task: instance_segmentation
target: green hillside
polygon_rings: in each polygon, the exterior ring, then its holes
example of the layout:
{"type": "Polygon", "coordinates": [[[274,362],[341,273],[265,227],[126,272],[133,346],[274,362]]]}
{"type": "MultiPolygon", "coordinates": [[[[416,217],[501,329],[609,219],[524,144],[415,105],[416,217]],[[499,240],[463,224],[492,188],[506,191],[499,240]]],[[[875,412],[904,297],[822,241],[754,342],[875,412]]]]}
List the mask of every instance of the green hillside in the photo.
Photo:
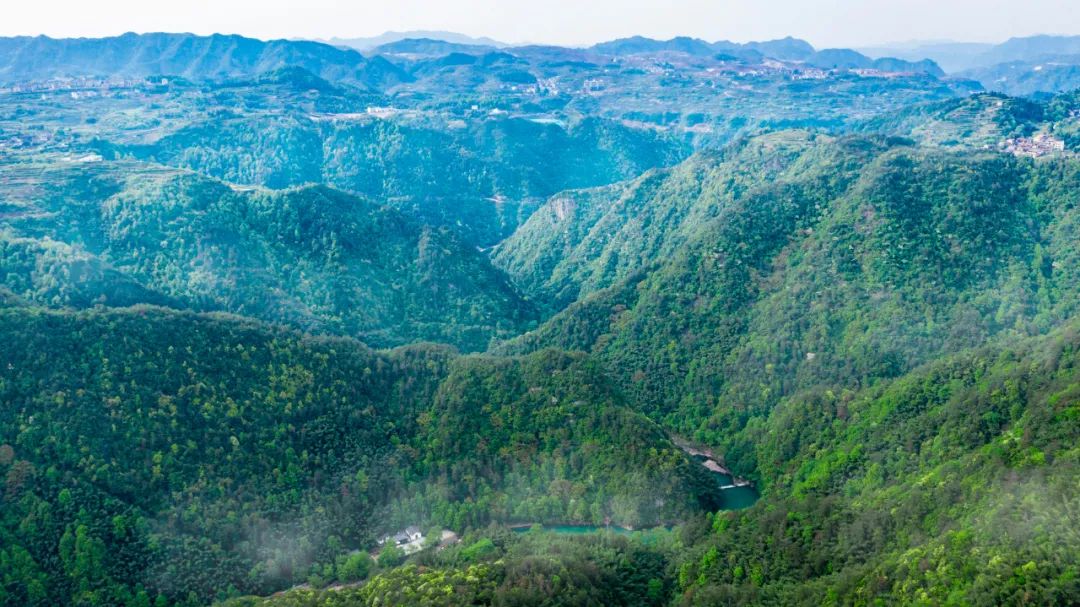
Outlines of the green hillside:
{"type": "Polygon", "coordinates": [[[88,170],[46,165],[28,181],[28,190],[8,204],[13,211],[0,220],[0,274],[6,287],[28,300],[47,305],[86,307],[97,304],[121,306],[137,303],[169,304],[207,310],[224,310],[317,331],[357,336],[378,347],[422,340],[443,341],[467,350],[485,349],[491,337],[515,335],[532,317],[531,305],[522,300],[484,256],[447,229],[428,227],[398,212],[321,185],[277,191],[233,189],[223,183],[193,174],[122,163],[88,170]]]}
{"type": "Polygon", "coordinates": [[[376,118],[365,114],[318,119],[294,115],[216,117],[186,126],[148,145],[130,151],[138,156],[193,170],[231,182],[280,188],[311,183],[325,183],[412,213],[429,223],[461,227],[469,240],[487,247],[514,231],[542,199],[561,190],[601,185],[632,177],[650,168],[674,164],[690,153],[688,144],[676,137],[645,129],[628,128],[616,122],[587,118],[566,125],[508,117],[472,117],[461,121],[396,110],[393,116],[376,118]]]}
{"type": "Polygon", "coordinates": [[[853,130],[868,133],[885,133],[909,137],[924,145],[958,148],[998,150],[1036,156],[1073,155],[1080,149],[1080,138],[1077,133],[1080,128],[1080,100],[1074,92],[1057,95],[1049,99],[1038,101],[992,93],[926,104],[917,104],[893,113],[876,117],[856,126],[853,130]],[[1064,149],[1017,146],[1017,142],[1029,141],[1041,138],[1048,138],[1060,141],[1064,149]]]}
{"type": "Polygon", "coordinates": [[[883,386],[857,392],[817,390],[789,398],[775,408],[756,433],[759,463],[772,482],[768,492],[777,499],[773,508],[713,517],[712,527],[678,567],[682,605],[709,605],[721,603],[863,604],[886,598],[899,604],[1029,605],[1070,603],[1080,592],[1076,555],[1080,540],[1075,528],[1080,460],[1076,440],[1078,414],[1078,339],[1074,326],[1045,338],[1024,340],[1002,348],[984,348],[936,361],[883,386]]]}
{"type": "Polygon", "coordinates": [[[601,525],[612,522],[629,528],[679,521],[698,511],[721,507],[722,498],[712,477],[677,448],[660,428],[636,412],[593,363],[582,356],[546,350],[523,360],[484,358],[463,359],[440,386],[429,416],[422,417],[414,445],[426,473],[439,481],[427,486],[421,500],[434,504],[434,519],[456,529],[478,527],[490,520],[601,525]],[[622,476],[612,483],[613,461],[622,476]],[[452,502],[465,502],[455,509],[452,502]]]}
{"type": "MultiPolygon", "coordinates": [[[[608,276],[613,285],[577,301],[536,330],[501,347],[501,351],[527,351],[544,345],[594,351],[644,411],[721,449],[747,475],[757,468],[738,432],[785,396],[814,386],[861,387],[903,373],[942,354],[980,345],[995,337],[1022,336],[1048,330],[1076,313],[1075,232],[1077,219],[1072,199],[1078,173],[1075,161],[1032,162],[994,154],[944,153],[881,140],[825,139],[800,156],[813,164],[721,198],[734,168],[720,158],[690,160],[688,168],[711,162],[696,196],[663,208],[650,207],[668,221],[650,230],[668,230],[687,244],[629,272],[610,271],[604,249],[566,261],[564,275],[608,276]]],[[[527,285],[550,279],[516,275],[515,280],[527,285]]],[[[686,170],[680,166],[670,177],[673,189],[686,170]]]]}
{"type": "MultiPolygon", "coordinates": [[[[998,153],[919,147],[905,139],[784,132],[752,138],[628,182],[557,195],[493,253],[493,263],[450,231],[420,226],[405,215],[319,185],[287,190],[238,189],[195,174],[133,162],[15,171],[5,208],[5,280],[0,391],[5,513],[0,558],[7,566],[3,600],[10,604],[201,604],[246,594],[265,595],[307,581],[315,587],[270,597],[266,604],[364,604],[389,595],[405,602],[507,604],[560,596],[609,604],[848,603],[889,596],[904,602],[1061,602],[1076,593],[1070,518],[1076,489],[1074,341],[1078,167],[1071,157],[1035,161],[998,153]],[[520,315],[540,301],[548,321],[482,355],[461,357],[438,345],[376,352],[348,338],[315,338],[248,319],[144,307],[47,312],[26,306],[76,307],[143,302],[227,310],[384,344],[429,338],[469,347],[467,314],[418,293],[470,295],[458,310],[474,311],[495,292],[494,283],[520,315]],[[722,463],[753,482],[763,498],[749,509],[727,514],[719,482],[672,441],[676,434],[711,450],[722,463]],[[409,556],[378,548],[374,539],[408,525],[457,531],[464,539],[409,556]],[[625,536],[513,533],[498,524],[678,527],[625,536]],[[363,296],[334,313],[318,316],[321,288],[363,296]],[[381,280],[402,287],[401,309],[390,308],[381,280]]],[[[511,317],[472,342],[520,333],[529,316],[511,317]]]]}
{"type": "MultiPolygon", "coordinates": [[[[401,39],[364,54],[315,42],[181,34],[130,34],[109,39],[0,38],[0,607],[170,607],[894,605],[1080,605],[1080,92],[1022,99],[989,93],[919,57],[873,59],[849,49],[817,49],[797,39],[742,43],[632,37],[581,49],[534,45],[504,48],[401,39]]],[[[1029,80],[1053,81],[1068,65],[1029,80]]]]}
{"type": "Polygon", "coordinates": [[[579,517],[625,525],[650,525],[682,519],[718,504],[714,483],[651,422],[631,411],[589,361],[549,351],[522,360],[458,359],[444,346],[419,346],[379,353],[349,339],[311,337],[232,316],[203,316],[148,307],[78,313],[43,312],[17,306],[0,309],[0,437],[3,512],[0,516],[0,604],[140,604],[141,597],[194,606],[231,593],[269,593],[334,568],[354,550],[372,547],[377,534],[408,524],[443,524],[460,529],[494,522],[559,522],[579,517]]]}
{"type": "Polygon", "coordinates": [[[980,348],[937,361],[877,387],[854,391],[814,390],[783,400],[755,432],[762,469],[773,479],[761,506],[749,510],[702,516],[689,521],[676,532],[659,531],[623,536],[597,532],[577,539],[545,533],[508,534],[492,528],[464,538],[460,545],[417,557],[413,564],[374,576],[366,585],[321,590],[299,589],[264,599],[241,599],[225,603],[231,607],[366,606],[385,604],[448,605],[697,605],[922,604],[1019,605],[1068,604],[1080,591],[1076,555],[1080,540],[1075,528],[1080,460],[1076,439],[1079,341],[1074,326],[1045,337],[1021,340],[1003,348],[980,348]]]}
{"type": "MultiPolygon", "coordinates": [[[[311,340],[239,319],[200,317],[145,308],[121,312],[72,315],[13,309],[0,311],[4,367],[0,373],[5,484],[0,561],[8,563],[1,597],[5,604],[130,604],[140,589],[174,599],[206,600],[231,585],[266,592],[336,546],[370,540],[376,497],[392,491],[399,478],[386,463],[397,457],[392,438],[407,429],[415,401],[405,397],[404,369],[444,365],[449,354],[436,348],[381,356],[351,341],[311,340]]],[[[434,384],[410,373],[409,391],[432,392],[434,384]]]]}
{"type": "Polygon", "coordinates": [[[705,151],[672,169],[649,172],[635,180],[597,189],[564,192],[552,198],[525,224],[494,251],[493,261],[506,270],[523,290],[539,300],[550,302],[556,310],[670,257],[688,245],[727,205],[764,185],[822,177],[839,169],[837,162],[859,162],[859,156],[835,157],[842,147],[830,144],[832,138],[803,132],[790,131],[743,140],[717,152],[705,151]]]}

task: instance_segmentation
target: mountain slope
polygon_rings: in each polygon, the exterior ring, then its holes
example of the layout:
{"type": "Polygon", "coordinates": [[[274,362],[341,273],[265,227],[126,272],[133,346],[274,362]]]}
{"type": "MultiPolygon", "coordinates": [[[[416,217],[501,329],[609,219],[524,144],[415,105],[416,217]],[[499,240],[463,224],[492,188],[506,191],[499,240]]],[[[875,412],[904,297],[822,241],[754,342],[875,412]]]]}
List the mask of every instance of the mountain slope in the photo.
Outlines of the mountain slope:
{"type": "Polygon", "coordinates": [[[612,121],[588,118],[564,126],[516,118],[484,118],[458,122],[437,119],[411,118],[407,114],[396,118],[329,121],[317,121],[305,116],[242,116],[194,123],[134,151],[140,157],[190,169],[233,182],[278,188],[313,183],[325,183],[396,207],[434,225],[458,226],[475,245],[488,247],[511,233],[541,199],[564,189],[601,185],[631,177],[653,167],[673,164],[689,154],[689,146],[678,138],[646,130],[629,128],[612,121]]]}
{"type": "MultiPolygon", "coordinates": [[[[786,395],[818,385],[871,385],[946,353],[980,344],[993,337],[1045,331],[1074,314],[1078,275],[1069,266],[1076,253],[1069,237],[1078,220],[1068,193],[1080,174],[1074,161],[1034,163],[996,154],[949,154],[905,147],[901,142],[845,139],[818,143],[816,171],[803,169],[787,180],[767,179],[736,196],[717,200],[707,192],[723,191],[725,170],[705,172],[696,198],[672,207],[671,217],[645,230],[671,230],[695,208],[712,208],[683,246],[659,256],[655,262],[570,306],[535,331],[504,346],[509,352],[552,346],[594,351],[643,409],[709,444],[721,445],[729,461],[748,474],[757,466],[738,432],[786,395]]],[[[606,254],[602,248],[575,260],[565,273],[584,272],[606,254]]]]}
{"type": "Polygon", "coordinates": [[[16,293],[38,303],[61,305],[156,303],[232,311],[310,330],[358,336],[379,347],[421,340],[439,340],[469,350],[484,349],[492,336],[516,334],[533,312],[482,254],[446,230],[427,227],[393,210],[322,186],[276,191],[236,191],[219,182],[183,172],[139,172],[139,167],[121,163],[96,169],[62,168],[47,170],[39,193],[1,221],[9,229],[3,240],[5,284],[16,293]]]}
{"type": "Polygon", "coordinates": [[[1078,489],[1077,415],[1078,341],[1074,325],[1047,337],[1024,340],[1002,347],[987,347],[933,362],[877,389],[850,391],[817,390],[785,400],[755,432],[759,460],[773,478],[777,509],[720,515],[679,567],[681,605],[708,605],[720,603],[816,605],[824,602],[859,603],[883,596],[902,604],[947,603],[1009,605],[1071,603],[1080,593],[1075,555],[1080,543],[1075,529],[1078,489]]]}
{"type": "Polygon", "coordinates": [[[16,554],[23,583],[3,586],[0,595],[9,604],[129,604],[142,588],[173,600],[207,598],[231,584],[268,592],[332,547],[331,533],[349,546],[372,540],[375,508],[395,487],[393,436],[406,429],[416,402],[404,396],[406,383],[417,396],[434,390],[426,368],[445,365],[446,351],[424,349],[398,355],[378,355],[354,341],[311,339],[237,318],[205,317],[147,308],[73,315],[11,308],[0,311],[4,367],[0,372],[0,422],[6,455],[0,463],[10,481],[3,489],[4,508],[0,516],[1,560],[16,554]]]}
{"type": "Polygon", "coordinates": [[[377,575],[360,588],[299,589],[264,599],[238,599],[230,607],[377,605],[386,599],[446,605],[501,605],[516,601],[527,604],[578,605],[590,599],[604,605],[800,605],[889,603],[994,605],[1071,604],[1080,591],[1076,558],[1080,537],[1076,530],[1080,464],[1077,435],[1080,340],[1074,325],[1044,337],[1018,340],[1005,346],[981,348],[938,360],[883,385],[861,390],[816,389],[784,400],[755,431],[756,450],[772,481],[759,508],[704,516],[685,523],[675,535],[653,532],[634,537],[595,534],[575,542],[552,534],[504,534],[491,529],[395,570],[377,575]],[[436,594],[439,588],[453,587],[450,596],[436,594]]]}
{"type": "Polygon", "coordinates": [[[722,208],[761,183],[805,179],[808,174],[835,170],[827,156],[833,149],[825,137],[804,133],[786,132],[745,140],[716,152],[702,152],[673,169],[650,172],[633,181],[597,189],[565,192],[553,198],[493,252],[493,262],[508,272],[520,288],[557,311],[568,304],[672,256],[720,212],[722,208]]]}
{"type": "Polygon", "coordinates": [[[0,580],[0,598],[6,605],[139,604],[145,600],[195,606],[236,593],[270,593],[306,580],[361,549],[374,548],[376,535],[411,523],[481,527],[489,521],[565,522],[584,506],[586,518],[647,525],[688,517],[715,503],[716,484],[651,422],[631,410],[583,357],[547,352],[523,359],[456,358],[446,347],[423,346],[378,353],[353,340],[313,338],[237,317],[197,315],[147,307],[65,314],[11,306],[0,310],[0,470],[6,480],[0,487],[0,580]]]}
{"type": "Polygon", "coordinates": [[[478,528],[488,521],[565,523],[637,527],[684,520],[695,513],[721,508],[725,503],[714,477],[675,445],[659,426],[640,415],[592,361],[580,354],[544,351],[523,359],[482,357],[465,358],[456,363],[437,391],[429,414],[419,420],[420,428],[413,443],[426,478],[432,479],[417,498],[429,508],[435,521],[453,528],[478,528]]]}
{"type": "Polygon", "coordinates": [[[990,93],[941,102],[915,105],[898,112],[868,120],[853,129],[858,132],[883,133],[911,138],[923,145],[973,149],[987,149],[1037,157],[1072,156],[1080,149],[1080,97],[1075,93],[1057,95],[1042,102],[995,93],[990,93]]]}

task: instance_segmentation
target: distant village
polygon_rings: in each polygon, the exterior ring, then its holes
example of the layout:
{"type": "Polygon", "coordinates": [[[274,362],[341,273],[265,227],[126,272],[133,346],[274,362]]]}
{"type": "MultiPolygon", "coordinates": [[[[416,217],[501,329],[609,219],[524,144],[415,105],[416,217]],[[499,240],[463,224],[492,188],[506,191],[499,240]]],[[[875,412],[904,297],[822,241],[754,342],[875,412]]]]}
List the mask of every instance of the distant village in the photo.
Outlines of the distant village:
{"type": "Polygon", "coordinates": [[[1064,153],[1066,149],[1065,141],[1045,133],[1039,133],[1033,137],[1007,138],[1000,146],[1003,151],[1019,156],[1035,158],[1064,153]]]}
{"type": "Polygon", "coordinates": [[[0,94],[51,93],[71,91],[72,99],[102,95],[110,91],[151,86],[165,86],[169,84],[169,80],[164,78],[153,80],[145,78],[109,78],[82,77],[78,78],[58,78],[46,80],[24,82],[4,86],[0,86],[0,94]]]}

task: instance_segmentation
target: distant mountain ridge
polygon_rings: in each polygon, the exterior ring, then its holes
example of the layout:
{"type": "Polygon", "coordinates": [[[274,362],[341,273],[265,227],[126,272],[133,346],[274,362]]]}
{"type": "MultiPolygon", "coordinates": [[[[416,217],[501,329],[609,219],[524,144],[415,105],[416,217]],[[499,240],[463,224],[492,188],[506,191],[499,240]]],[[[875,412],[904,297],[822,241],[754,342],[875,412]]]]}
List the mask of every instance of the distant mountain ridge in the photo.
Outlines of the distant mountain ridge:
{"type": "Polygon", "coordinates": [[[883,57],[875,60],[852,49],[828,49],[818,50],[806,41],[790,37],[782,39],[741,44],[727,41],[711,43],[697,38],[677,37],[666,41],[637,36],[596,44],[588,49],[594,52],[605,55],[617,56],[666,52],[675,52],[698,56],[730,55],[735,58],[760,61],[767,58],[783,61],[804,62],[815,67],[826,69],[874,69],[882,71],[925,73],[939,77],[944,75],[944,71],[932,60],[923,58],[913,61],[891,57],[883,57]]]}
{"type": "Polygon", "coordinates": [[[1015,61],[1042,61],[1056,57],[1080,55],[1080,36],[1060,36],[1041,35],[1037,36],[1011,38],[1003,43],[993,47],[978,57],[973,67],[985,67],[991,65],[1015,61]]]}
{"type": "Polygon", "coordinates": [[[408,38],[381,45],[370,49],[372,54],[395,54],[410,55],[443,56],[455,53],[474,53],[481,54],[496,50],[497,47],[491,45],[459,43],[431,38],[408,38]]]}
{"type": "Polygon", "coordinates": [[[1025,61],[1013,61],[965,71],[964,75],[982,83],[986,89],[1014,96],[1037,97],[1049,97],[1056,93],[1067,92],[1080,88],[1080,54],[1075,55],[1050,57],[1039,60],[1025,61]]]}
{"type": "Polygon", "coordinates": [[[947,73],[953,73],[965,70],[972,66],[976,58],[992,49],[996,45],[989,43],[979,43],[944,41],[935,41],[929,42],[914,41],[905,43],[856,48],[856,50],[872,58],[891,56],[907,60],[930,58],[940,65],[947,73]]]}
{"type": "Polygon", "coordinates": [[[895,56],[902,59],[931,58],[949,72],[956,72],[1008,62],[1044,60],[1051,57],[1080,54],[1080,36],[1036,35],[1024,37],[1014,37],[1000,43],[940,41],[926,42],[915,41],[908,43],[861,48],[855,49],[871,57],[895,56]]]}
{"type": "MultiPolygon", "coordinates": [[[[108,38],[57,39],[44,36],[0,38],[0,82],[7,83],[74,77],[141,78],[158,75],[178,76],[194,81],[252,78],[264,73],[287,68],[302,68],[332,83],[347,83],[378,92],[414,79],[403,67],[383,56],[402,55],[442,56],[454,53],[486,53],[502,47],[511,52],[516,50],[494,40],[452,36],[437,32],[411,32],[373,46],[359,45],[372,53],[367,57],[349,46],[360,44],[336,39],[328,43],[300,40],[261,40],[235,35],[214,34],[207,37],[188,33],[130,33],[108,38]]],[[[753,64],[769,59],[803,63],[827,69],[872,69],[943,76],[944,72],[931,60],[911,61],[890,58],[872,59],[851,49],[829,49],[818,51],[806,41],[791,38],[742,44],[725,41],[710,43],[696,38],[679,37],[664,41],[637,36],[598,44],[586,49],[550,48],[602,56],[617,56],[673,52],[702,57],[730,56],[753,64]]]]}
{"type": "Polygon", "coordinates": [[[357,52],[315,42],[279,40],[265,41],[234,35],[217,34],[206,36],[182,33],[160,33],[140,34],[128,33],[117,37],[89,39],[55,39],[44,36],[0,38],[0,83],[68,77],[95,77],[140,78],[155,75],[174,75],[196,80],[250,77],[285,67],[301,67],[327,80],[375,88],[409,80],[408,73],[381,57],[367,58],[357,52]]]}
{"type": "Polygon", "coordinates": [[[927,57],[939,64],[946,72],[972,78],[982,83],[987,89],[1016,96],[1027,96],[1065,92],[1080,87],[1080,36],[1037,35],[1025,37],[1015,37],[999,44],[952,42],[917,43],[860,49],[869,56],[891,55],[906,60],[927,57]]]}
{"type": "Polygon", "coordinates": [[[945,73],[938,64],[928,58],[917,61],[909,61],[892,57],[885,57],[874,60],[852,49],[823,49],[806,58],[806,63],[824,69],[871,69],[889,72],[905,72],[930,74],[936,77],[943,77],[945,73]]]}
{"type": "Polygon", "coordinates": [[[701,39],[682,36],[666,40],[661,40],[637,36],[598,43],[587,49],[601,54],[616,55],[663,52],[683,52],[689,54],[707,56],[720,52],[743,51],[757,52],[762,55],[782,60],[801,60],[812,55],[815,51],[814,47],[804,40],[789,37],[767,41],[739,43],[724,40],[711,43],[701,39]]]}
{"type": "Polygon", "coordinates": [[[319,40],[317,41],[339,46],[344,46],[363,51],[409,39],[423,39],[434,40],[448,43],[475,46],[486,46],[500,48],[511,45],[486,37],[474,37],[454,32],[431,30],[413,30],[400,32],[389,31],[377,36],[368,37],[346,38],[334,37],[327,40],[319,40]]]}

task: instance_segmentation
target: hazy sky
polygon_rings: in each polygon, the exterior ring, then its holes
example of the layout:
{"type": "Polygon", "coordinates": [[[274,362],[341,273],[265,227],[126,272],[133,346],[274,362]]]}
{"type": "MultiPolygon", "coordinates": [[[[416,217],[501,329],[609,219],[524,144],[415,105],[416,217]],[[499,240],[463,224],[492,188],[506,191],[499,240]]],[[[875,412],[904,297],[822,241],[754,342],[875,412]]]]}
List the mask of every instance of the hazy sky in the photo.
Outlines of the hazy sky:
{"type": "Polygon", "coordinates": [[[1080,0],[527,0],[80,0],[3,0],[0,35],[46,34],[57,37],[114,35],[127,31],[214,32],[235,33],[262,38],[291,37],[358,37],[375,35],[388,30],[438,29],[492,37],[509,42],[540,42],[582,44],[637,34],[664,38],[685,34],[710,40],[759,40],[791,35],[806,39],[818,46],[857,46],[918,39],[1001,41],[1009,37],[1039,33],[1080,34],[1080,0]]]}

